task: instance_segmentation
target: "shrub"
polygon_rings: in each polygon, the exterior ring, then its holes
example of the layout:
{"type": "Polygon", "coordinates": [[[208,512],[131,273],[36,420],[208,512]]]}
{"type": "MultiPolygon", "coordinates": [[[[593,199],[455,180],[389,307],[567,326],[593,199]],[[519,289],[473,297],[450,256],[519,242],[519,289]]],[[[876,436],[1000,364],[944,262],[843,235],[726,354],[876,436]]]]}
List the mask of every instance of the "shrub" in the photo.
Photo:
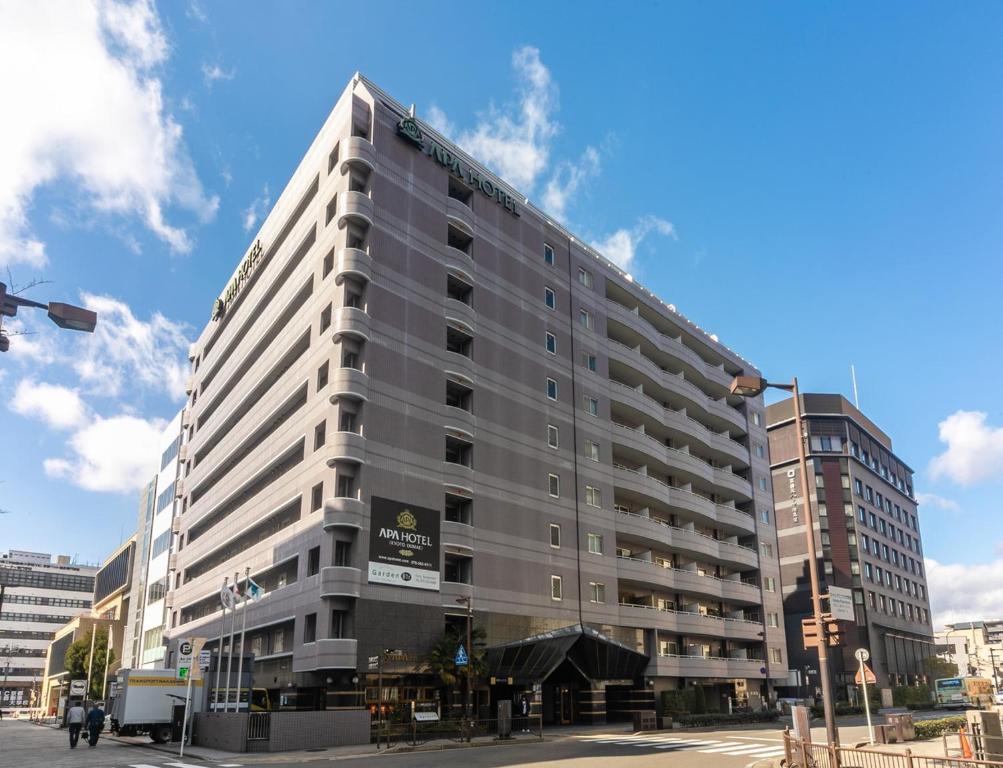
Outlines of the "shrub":
{"type": "MultiPolygon", "coordinates": [[[[853,715],[859,715],[865,713],[864,707],[851,705],[844,702],[837,702],[835,706],[835,712],[836,716],[853,715]]],[[[816,705],[811,708],[811,715],[818,718],[824,717],[824,708],[820,705],[816,705]]],[[[872,712],[876,712],[876,708],[872,708],[872,712]]]]}
{"type": "Polygon", "coordinates": [[[911,709],[921,709],[930,707],[934,704],[932,693],[930,687],[926,685],[918,685],[914,686],[899,686],[892,689],[894,706],[905,707],[911,709]]]}
{"type": "Polygon", "coordinates": [[[701,715],[705,714],[707,710],[705,693],[703,687],[697,684],[694,689],[692,712],[695,715],[701,715]]]}
{"type": "Polygon", "coordinates": [[[661,698],[662,715],[675,717],[679,715],[692,713],[693,709],[694,694],[692,689],[676,689],[662,691],[661,698]]]}
{"type": "Polygon", "coordinates": [[[773,710],[758,712],[738,712],[730,714],[699,714],[683,715],[675,719],[683,727],[704,727],[773,722],[779,718],[780,712],[773,710]]]}
{"type": "Polygon", "coordinates": [[[960,727],[966,724],[966,718],[963,716],[952,716],[937,719],[915,722],[916,739],[927,739],[939,737],[946,733],[956,733],[960,727]]]}

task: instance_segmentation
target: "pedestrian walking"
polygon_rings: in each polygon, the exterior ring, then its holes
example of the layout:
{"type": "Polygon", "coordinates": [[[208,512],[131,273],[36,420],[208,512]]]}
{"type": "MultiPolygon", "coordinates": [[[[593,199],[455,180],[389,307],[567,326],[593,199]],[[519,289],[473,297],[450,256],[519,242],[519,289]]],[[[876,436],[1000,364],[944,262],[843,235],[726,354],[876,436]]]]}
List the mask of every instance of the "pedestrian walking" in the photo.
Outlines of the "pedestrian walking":
{"type": "Polygon", "coordinates": [[[520,711],[522,726],[523,724],[522,732],[527,733],[529,732],[529,723],[530,705],[529,698],[526,694],[522,694],[520,701],[519,710],[520,711]]]}
{"type": "Polygon", "coordinates": [[[98,741],[99,735],[104,726],[105,718],[105,713],[102,707],[102,702],[97,702],[87,715],[86,722],[88,733],[88,739],[89,747],[94,748],[98,741]]]}
{"type": "Polygon", "coordinates": [[[71,707],[67,714],[67,724],[69,732],[69,741],[71,749],[75,749],[77,745],[79,737],[85,718],[85,713],[83,707],[78,703],[71,707]]]}

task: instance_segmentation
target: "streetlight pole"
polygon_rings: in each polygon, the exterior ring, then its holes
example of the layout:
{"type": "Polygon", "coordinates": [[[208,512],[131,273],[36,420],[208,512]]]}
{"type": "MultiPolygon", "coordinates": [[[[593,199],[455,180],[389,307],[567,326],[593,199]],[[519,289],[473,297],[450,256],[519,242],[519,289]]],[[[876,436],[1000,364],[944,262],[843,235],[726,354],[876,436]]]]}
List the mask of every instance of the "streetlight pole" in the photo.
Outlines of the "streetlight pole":
{"type": "Polygon", "coordinates": [[[0,352],[6,352],[9,347],[9,337],[2,332],[2,317],[15,317],[18,309],[23,307],[46,310],[50,319],[60,328],[85,332],[93,332],[96,326],[97,316],[94,311],[59,302],[42,303],[13,294],[8,293],[6,284],[0,282],[0,352]]]}
{"type": "Polygon", "coordinates": [[[811,509],[808,480],[808,471],[805,444],[806,437],[802,417],[798,379],[794,377],[791,384],[775,384],[758,377],[740,376],[735,378],[731,386],[731,393],[751,398],[762,393],[768,386],[791,392],[793,397],[794,416],[801,480],[801,489],[804,511],[804,523],[806,530],[807,554],[811,591],[812,608],[817,640],[817,652],[828,743],[838,745],[838,731],[836,727],[829,669],[828,652],[820,591],[813,515],[811,509]]]}
{"type": "Polygon", "coordinates": [[[469,722],[472,705],[472,694],[471,677],[473,656],[472,645],[472,599],[468,596],[466,597],[457,598],[457,603],[466,605],[467,609],[467,620],[466,624],[467,646],[466,685],[465,717],[469,722]]]}

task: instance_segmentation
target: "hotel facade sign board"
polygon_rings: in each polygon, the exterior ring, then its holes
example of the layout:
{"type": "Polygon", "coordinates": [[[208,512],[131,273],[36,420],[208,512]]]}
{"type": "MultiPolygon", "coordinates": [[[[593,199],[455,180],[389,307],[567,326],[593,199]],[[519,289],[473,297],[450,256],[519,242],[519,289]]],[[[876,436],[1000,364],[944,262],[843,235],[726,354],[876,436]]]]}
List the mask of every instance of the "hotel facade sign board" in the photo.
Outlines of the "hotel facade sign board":
{"type": "Polygon", "coordinates": [[[370,546],[368,569],[368,582],[438,591],[440,576],[440,511],[373,496],[371,503],[370,546]]]}

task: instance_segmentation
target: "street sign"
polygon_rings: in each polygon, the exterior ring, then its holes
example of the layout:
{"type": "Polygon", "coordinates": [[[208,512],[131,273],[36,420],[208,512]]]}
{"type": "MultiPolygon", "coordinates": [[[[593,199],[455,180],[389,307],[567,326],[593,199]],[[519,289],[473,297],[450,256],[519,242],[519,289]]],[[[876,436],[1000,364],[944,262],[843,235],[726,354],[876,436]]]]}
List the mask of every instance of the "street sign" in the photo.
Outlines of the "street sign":
{"type": "Polygon", "coordinates": [[[866,648],[861,648],[856,650],[854,655],[857,660],[861,662],[865,662],[869,660],[870,656],[869,652],[866,648]]]}
{"type": "Polygon", "coordinates": [[[855,676],[855,683],[860,686],[865,680],[867,684],[876,684],[876,677],[871,669],[861,661],[861,669],[858,670],[855,676]],[[863,672],[863,677],[860,673],[863,672]]]}
{"type": "Polygon", "coordinates": [[[851,589],[836,587],[829,587],[829,604],[830,608],[829,612],[835,620],[855,621],[855,617],[853,601],[853,594],[851,589]]]}
{"type": "Polygon", "coordinates": [[[87,688],[87,680],[85,679],[81,680],[79,679],[70,681],[69,696],[81,696],[85,695],[87,688]]]}
{"type": "Polygon", "coordinates": [[[454,662],[457,667],[466,666],[468,665],[468,655],[462,644],[458,646],[455,656],[454,662]]]}
{"type": "Polygon", "coordinates": [[[211,651],[203,649],[198,655],[198,660],[200,669],[204,672],[204,671],[208,670],[211,662],[211,651]]]}
{"type": "Polygon", "coordinates": [[[201,653],[206,642],[205,638],[192,637],[182,640],[178,647],[178,657],[176,667],[176,677],[180,680],[202,680],[201,653]]]}

